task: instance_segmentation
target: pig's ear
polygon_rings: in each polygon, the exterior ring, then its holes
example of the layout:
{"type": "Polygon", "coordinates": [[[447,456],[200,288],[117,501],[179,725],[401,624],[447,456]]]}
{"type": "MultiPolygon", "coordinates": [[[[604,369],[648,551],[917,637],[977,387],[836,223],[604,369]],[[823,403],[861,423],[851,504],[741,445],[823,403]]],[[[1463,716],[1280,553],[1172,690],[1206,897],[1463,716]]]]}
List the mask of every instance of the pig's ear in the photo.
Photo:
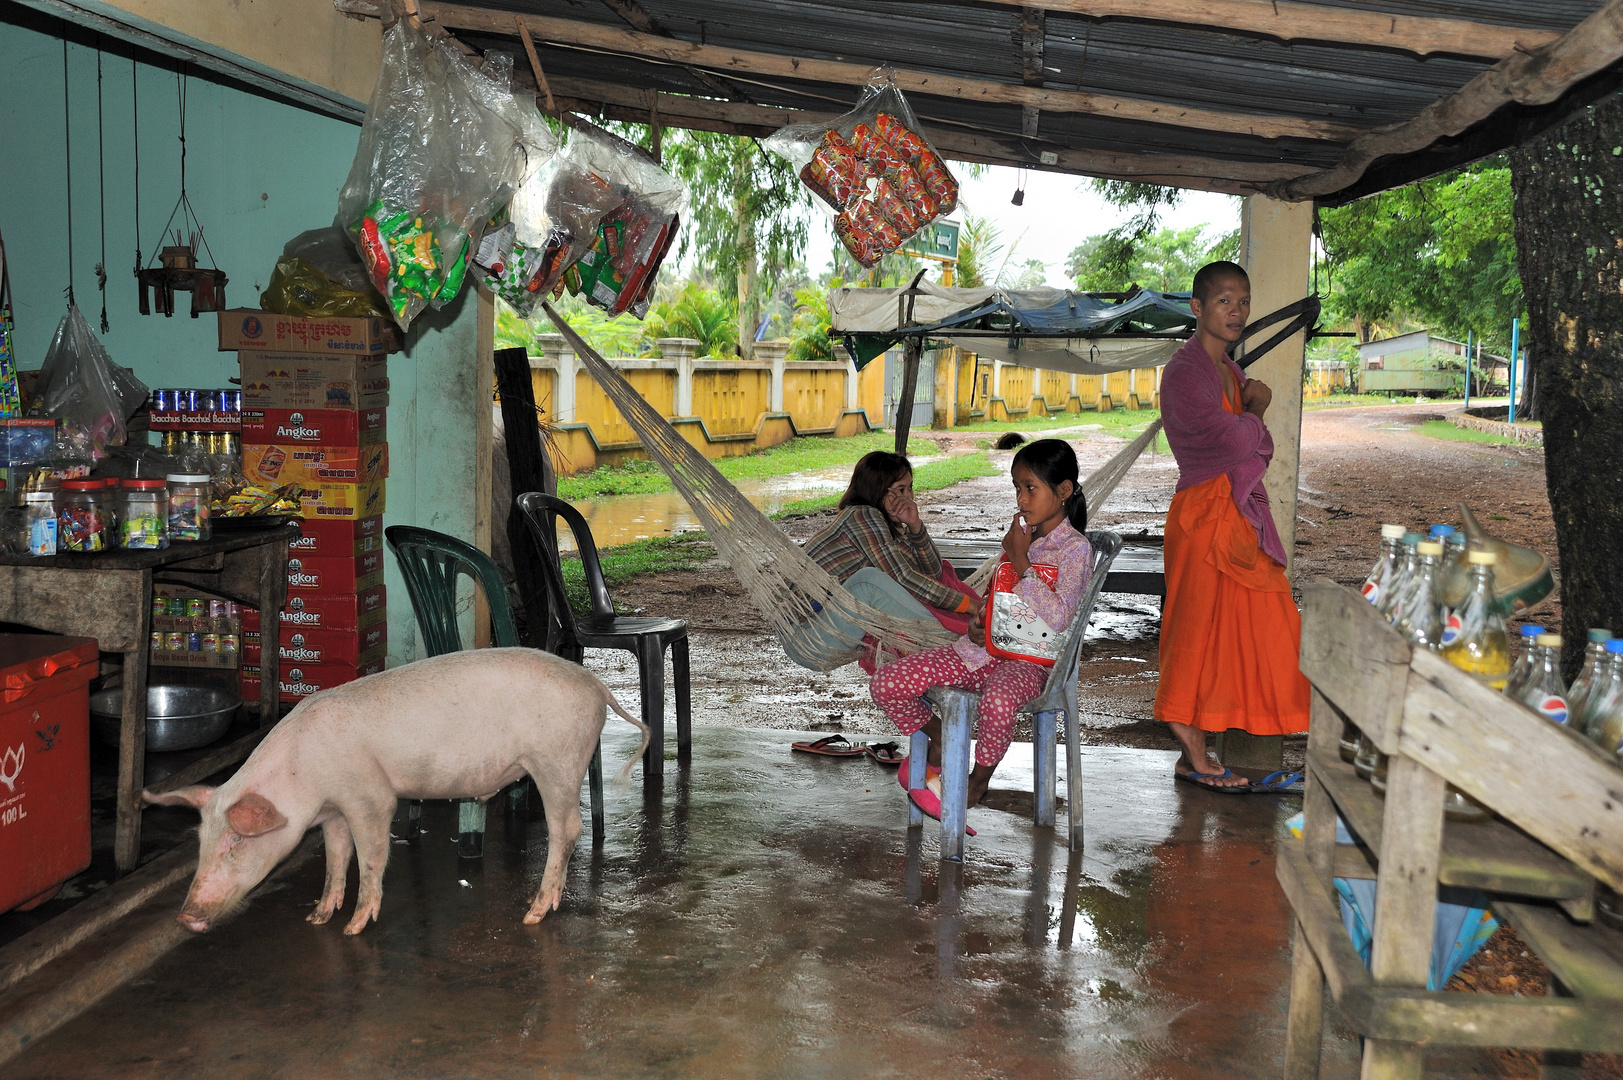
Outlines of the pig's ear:
{"type": "Polygon", "coordinates": [[[284,827],[288,821],[267,798],[256,793],[247,793],[227,810],[227,819],[233,831],[244,837],[253,837],[284,827]]]}
{"type": "Polygon", "coordinates": [[[156,805],[189,805],[201,811],[208,803],[216,791],[216,787],[200,785],[157,794],[143,790],[142,795],[144,803],[156,805]]]}

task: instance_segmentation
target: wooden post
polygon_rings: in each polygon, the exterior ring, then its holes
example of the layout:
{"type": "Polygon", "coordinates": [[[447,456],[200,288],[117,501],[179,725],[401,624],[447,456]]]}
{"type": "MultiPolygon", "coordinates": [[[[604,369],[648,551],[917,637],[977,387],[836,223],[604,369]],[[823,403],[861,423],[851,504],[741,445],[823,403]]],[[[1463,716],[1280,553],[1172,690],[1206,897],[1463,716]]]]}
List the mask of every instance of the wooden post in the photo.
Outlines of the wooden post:
{"type": "Polygon", "coordinates": [[[923,343],[921,338],[911,337],[905,340],[903,356],[904,369],[901,391],[896,402],[895,431],[895,453],[906,455],[913,410],[913,400],[916,390],[923,343]]]}
{"type": "MultiPolygon", "coordinates": [[[[1265,314],[1302,299],[1309,289],[1312,213],[1311,202],[1286,203],[1258,195],[1245,200],[1242,211],[1241,262],[1251,279],[1253,314],[1265,314]]],[[[1264,419],[1274,441],[1274,457],[1263,480],[1290,568],[1295,532],[1305,350],[1305,334],[1297,333],[1247,369],[1247,376],[1268,384],[1274,396],[1264,419]]]]}
{"type": "MultiPolygon", "coordinates": [[[[556,494],[556,478],[541,438],[527,352],[524,348],[509,348],[494,352],[496,387],[500,397],[513,496],[533,490],[556,494]]],[[[545,570],[516,501],[504,521],[513,557],[515,572],[532,642],[544,642],[548,611],[545,570]]]]}
{"type": "MultiPolygon", "coordinates": [[[[488,401],[480,401],[475,416],[475,433],[474,518],[473,545],[486,554],[491,553],[494,428],[493,409],[488,401]]],[[[477,316],[476,344],[477,348],[476,383],[482,398],[494,390],[494,367],[495,295],[483,286],[476,288],[477,316]]],[[[474,613],[473,640],[475,648],[487,648],[493,643],[489,602],[477,580],[474,584],[474,613]]]]}

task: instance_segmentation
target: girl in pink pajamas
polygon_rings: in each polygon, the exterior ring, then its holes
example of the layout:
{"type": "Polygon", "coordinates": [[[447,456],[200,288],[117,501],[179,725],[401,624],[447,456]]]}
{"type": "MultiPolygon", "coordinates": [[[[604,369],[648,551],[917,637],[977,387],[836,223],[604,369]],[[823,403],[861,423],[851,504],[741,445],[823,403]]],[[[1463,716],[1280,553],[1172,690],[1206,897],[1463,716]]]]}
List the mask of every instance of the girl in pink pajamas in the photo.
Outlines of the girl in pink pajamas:
{"type": "MultiPolygon", "coordinates": [[[[950,686],[982,692],[974,764],[969,781],[969,805],[976,805],[987,789],[994,769],[1009,747],[1017,709],[1042,691],[1050,669],[1027,661],[991,657],[986,651],[983,615],[977,611],[966,636],[953,643],[902,657],[877,669],[871,680],[871,696],[904,736],[923,729],[929,737],[930,786],[910,792],[910,797],[932,816],[939,816],[939,786],[934,779],[940,767],[940,722],[920,695],[934,685],[950,686]]],[[[1088,587],[1093,555],[1085,535],[1087,511],[1074,450],[1061,440],[1047,439],[1028,444],[1015,455],[1011,473],[1019,510],[1003,540],[1004,557],[1022,577],[1014,591],[1049,627],[1066,628],[1088,587]],[[1033,563],[1051,564],[1059,569],[1056,584],[1051,588],[1032,568],[1033,563]]],[[[907,787],[907,768],[904,763],[900,782],[907,787]]]]}

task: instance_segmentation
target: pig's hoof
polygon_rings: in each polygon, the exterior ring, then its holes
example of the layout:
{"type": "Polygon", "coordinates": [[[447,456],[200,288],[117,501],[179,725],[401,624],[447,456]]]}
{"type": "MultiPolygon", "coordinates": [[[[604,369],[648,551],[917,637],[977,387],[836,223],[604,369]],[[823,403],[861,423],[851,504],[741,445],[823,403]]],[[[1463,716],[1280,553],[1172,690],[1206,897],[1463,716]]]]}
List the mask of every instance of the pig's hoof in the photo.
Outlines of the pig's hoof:
{"type": "Polygon", "coordinates": [[[195,933],[204,933],[210,928],[207,920],[199,916],[183,912],[176,916],[176,921],[189,930],[195,933]]]}
{"type": "Polygon", "coordinates": [[[370,921],[375,921],[380,911],[380,904],[376,901],[367,904],[359,905],[354,915],[345,928],[344,933],[347,937],[357,935],[363,931],[370,921]]]}
{"type": "Polygon", "coordinates": [[[523,917],[523,925],[535,925],[542,921],[546,913],[546,909],[537,910],[533,908],[523,917]]]}
{"type": "Polygon", "coordinates": [[[318,907],[307,916],[307,921],[315,925],[323,925],[329,922],[334,912],[318,907]]]}

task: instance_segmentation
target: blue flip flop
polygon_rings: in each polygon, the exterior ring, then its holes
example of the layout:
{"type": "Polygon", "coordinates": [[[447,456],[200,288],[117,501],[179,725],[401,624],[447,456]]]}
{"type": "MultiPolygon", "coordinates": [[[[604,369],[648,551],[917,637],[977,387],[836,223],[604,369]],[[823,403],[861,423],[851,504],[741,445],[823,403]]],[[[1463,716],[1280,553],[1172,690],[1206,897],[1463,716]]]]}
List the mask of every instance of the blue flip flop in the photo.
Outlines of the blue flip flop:
{"type": "Polygon", "coordinates": [[[1276,771],[1250,785],[1250,790],[1257,793],[1300,794],[1305,791],[1305,781],[1302,774],[1294,771],[1276,771]]]}
{"type": "Polygon", "coordinates": [[[1251,789],[1249,785],[1223,786],[1205,782],[1233,777],[1232,771],[1226,768],[1222,774],[1206,774],[1195,772],[1185,774],[1174,772],[1175,779],[1214,793],[1240,795],[1248,794],[1251,789]]]}

